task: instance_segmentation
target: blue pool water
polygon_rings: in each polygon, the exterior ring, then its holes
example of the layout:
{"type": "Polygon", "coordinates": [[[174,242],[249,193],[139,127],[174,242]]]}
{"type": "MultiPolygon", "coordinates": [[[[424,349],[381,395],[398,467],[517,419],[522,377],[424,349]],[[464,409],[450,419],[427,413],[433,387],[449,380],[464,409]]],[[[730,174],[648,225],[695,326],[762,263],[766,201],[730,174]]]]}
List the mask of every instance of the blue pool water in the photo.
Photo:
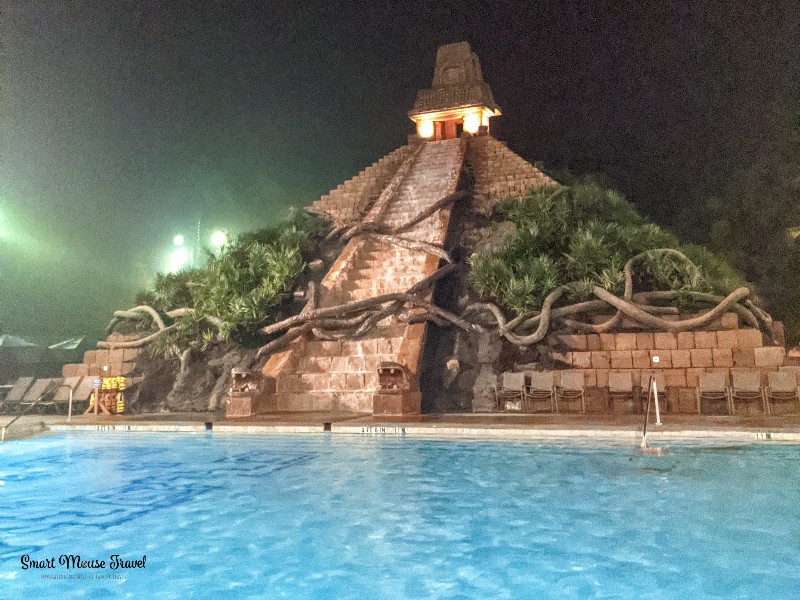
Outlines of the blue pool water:
{"type": "Polygon", "coordinates": [[[0,597],[5,598],[471,598],[489,599],[552,598],[799,598],[800,590],[800,447],[771,445],[718,449],[695,447],[673,447],[667,457],[641,457],[625,446],[590,447],[325,436],[236,437],[121,433],[65,435],[0,444],[0,597]],[[85,560],[106,560],[105,568],[68,569],[57,564],[61,554],[78,554],[85,560]],[[113,570],[107,565],[113,553],[128,561],[147,557],[143,568],[113,570]],[[55,568],[21,569],[21,555],[40,560],[55,558],[55,568]]]}

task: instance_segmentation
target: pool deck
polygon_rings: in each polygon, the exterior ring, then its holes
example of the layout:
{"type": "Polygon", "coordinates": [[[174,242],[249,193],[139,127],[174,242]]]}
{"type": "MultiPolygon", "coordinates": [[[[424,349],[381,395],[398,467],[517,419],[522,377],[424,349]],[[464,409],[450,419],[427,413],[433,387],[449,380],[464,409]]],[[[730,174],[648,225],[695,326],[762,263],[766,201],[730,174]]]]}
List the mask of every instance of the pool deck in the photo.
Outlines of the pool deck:
{"type": "MultiPolygon", "coordinates": [[[[434,414],[402,419],[381,419],[362,414],[315,412],[266,414],[240,419],[226,419],[222,413],[164,413],[118,416],[74,416],[70,422],[64,416],[30,415],[19,420],[6,434],[6,440],[28,437],[49,431],[108,431],[169,432],[233,434],[320,433],[351,435],[472,439],[547,440],[599,440],[638,443],[641,439],[643,415],[629,414],[607,415],[579,414],[434,414]]],[[[800,443],[800,415],[764,416],[706,416],[662,414],[662,426],[655,425],[652,414],[648,429],[648,441],[771,442],[800,443]]],[[[9,422],[12,417],[0,416],[0,428],[9,422]]]]}

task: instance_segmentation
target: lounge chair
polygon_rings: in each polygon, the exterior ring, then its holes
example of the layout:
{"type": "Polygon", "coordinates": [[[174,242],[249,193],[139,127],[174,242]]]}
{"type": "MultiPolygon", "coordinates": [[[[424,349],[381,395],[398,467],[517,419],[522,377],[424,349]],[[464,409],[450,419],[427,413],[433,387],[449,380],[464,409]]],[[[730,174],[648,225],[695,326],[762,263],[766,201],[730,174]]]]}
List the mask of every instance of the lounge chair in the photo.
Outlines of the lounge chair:
{"type": "Polygon", "coordinates": [[[554,373],[551,371],[535,371],[529,373],[531,383],[526,389],[527,408],[529,412],[536,412],[534,404],[538,401],[548,401],[548,410],[544,412],[555,412],[554,373]]]}
{"type": "Polygon", "coordinates": [[[564,401],[571,401],[579,398],[581,402],[581,412],[585,413],[585,378],[583,372],[571,371],[562,371],[560,378],[560,385],[555,388],[555,401],[556,412],[559,412],[559,402],[564,401]]]}
{"type": "Polygon", "coordinates": [[[608,376],[608,406],[609,412],[614,412],[614,400],[630,400],[632,404],[635,403],[637,395],[634,389],[633,383],[633,379],[631,371],[626,371],[622,372],[610,372],[608,376]]]}
{"type": "Polygon", "coordinates": [[[27,391],[36,379],[32,377],[20,377],[13,385],[11,389],[6,395],[2,404],[2,412],[6,414],[16,414],[19,410],[19,405],[27,391]]]}
{"type": "Polygon", "coordinates": [[[20,403],[20,405],[23,409],[31,407],[35,404],[38,412],[44,412],[47,408],[52,410],[55,406],[52,397],[56,390],[56,386],[61,383],[62,378],[42,378],[35,381],[25,394],[20,403]]]}
{"type": "Polygon", "coordinates": [[[522,372],[504,372],[501,376],[501,387],[495,387],[495,391],[498,410],[522,410],[525,397],[525,374],[522,372]]]}
{"type": "Polygon", "coordinates": [[[800,389],[798,388],[794,372],[784,371],[767,372],[767,381],[766,392],[768,415],[772,412],[770,403],[775,401],[786,402],[797,402],[800,410],[800,389]]]}
{"type": "Polygon", "coordinates": [[[726,402],[729,415],[733,413],[729,392],[727,385],[727,375],[724,373],[717,372],[715,373],[701,373],[699,376],[699,382],[696,391],[698,414],[702,414],[702,404],[704,400],[709,401],[716,401],[723,400],[726,402]]]}
{"type": "Polygon", "coordinates": [[[732,384],[730,394],[731,410],[731,414],[735,414],[737,401],[749,403],[754,402],[761,402],[763,413],[768,414],[765,391],[762,386],[762,382],[761,373],[757,371],[751,371],[741,372],[733,371],[732,384]]]}
{"type": "Polygon", "coordinates": [[[62,408],[66,413],[71,392],[73,396],[73,405],[75,402],[74,393],[82,378],[79,376],[66,377],[57,388],[53,397],[53,401],[56,408],[56,412],[60,412],[62,408]]]}

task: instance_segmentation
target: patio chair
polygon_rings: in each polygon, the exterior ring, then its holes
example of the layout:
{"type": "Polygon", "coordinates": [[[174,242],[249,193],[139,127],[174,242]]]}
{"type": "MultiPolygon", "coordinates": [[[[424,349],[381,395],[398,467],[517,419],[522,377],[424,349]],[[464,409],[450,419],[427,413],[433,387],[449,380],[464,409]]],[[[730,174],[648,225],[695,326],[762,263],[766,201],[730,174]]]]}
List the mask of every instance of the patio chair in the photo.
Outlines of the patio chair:
{"type": "Polygon", "coordinates": [[[757,371],[751,371],[741,372],[733,371],[732,384],[730,394],[731,410],[731,414],[735,414],[737,401],[749,403],[754,402],[761,402],[763,413],[767,414],[766,396],[762,384],[762,380],[761,373],[757,371]]]}
{"type": "Polygon", "coordinates": [[[733,413],[729,392],[727,385],[727,376],[725,373],[717,372],[715,373],[703,373],[699,374],[699,381],[696,390],[697,404],[698,414],[702,414],[702,404],[704,400],[713,402],[723,400],[726,402],[729,415],[733,413]]]}
{"type": "Polygon", "coordinates": [[[585,378],[583,372],[573,371],[563,371],[560,376],[560,385],[555,388],[555,402],[556,412],[559,412],[559,401],[570,401],[580,399],[581,403],[581,412],[585,413],[585,378]]]}
{"type": "Polygon", "coordinates": [[[56,412],[60,412],[62,409],[66,412],[67,407],[69,403],[70,394],[73,393],[73,405],[74,403],[74,393],[82,378],[79,376],[66,377],[56,389],[53,399],[56,408],[56,412]]]}
{"type": "Polygon", "coordinates": [[[55,393],[57,385],[61,383],[61,378],[42,378],[35,381],[28,390],[20,402],[20,407],[25,408],[31,407],[35,404],[38,412],[41,413],[47,410],[53,410],[55,405],[51,397],[55,393]]]}
{"type": "Polygon", "coordinates": [[[767,372],[767,384],[765,392],[766,393],[768,414],[772,414],[770,403],[775,401],[786,402],[797,402],[800,410],[800,389],[798,388],[794,372],[785,371],[767,372]]]}
{"type": "Polygon", "coordinates": [[[20,377],[13,385],[11,389],[6,395],[2,404],[2,412],[6,414],[16,414],[19,409],[19,405],[25,395],[26,392],[34,382],[35,378],[31,377],[20,377]]]}
{"type": "Polygon", "coordinates": [[[614,412],[614,400],[630,400],[632,404],[637,400],[637,395],[634,389],[632,375],[631,371],[625,371],[623,372],[610,372],[608,376],[608,406],[609,412],[614,412]]]}
{"type": "Polygon", "coordinates": [[[535,371],[529,372],[530,380],[530,384],[526,389],[526,403],[530,412],[536,412],[535,405],[537,401],[548,401],[548,410],[544,412],[555,412],[554,372],[550,371],[535,371]]]}
{"type": "Polygon", "coordinates": [[[495,391],[498,410],[522,410],[522,406],[525,398],[525,374],[522,372],[504,372],[501,376],[501,387],[495,387],[495,391]]]}

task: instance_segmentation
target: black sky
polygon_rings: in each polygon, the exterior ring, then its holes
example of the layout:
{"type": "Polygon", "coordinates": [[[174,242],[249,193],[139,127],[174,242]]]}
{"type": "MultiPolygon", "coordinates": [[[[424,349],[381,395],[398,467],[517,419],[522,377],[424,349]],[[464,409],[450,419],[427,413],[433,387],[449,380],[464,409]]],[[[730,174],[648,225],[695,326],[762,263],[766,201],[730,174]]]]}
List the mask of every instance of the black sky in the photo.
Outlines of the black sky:
{"type": "Polygon", "coordinates": [[[470,41],[504,114],[493,123],[493,133],[526,158],[579,173],[601,170],[611,176],[642,210],[661,223],[681,229],[676,216],[718,187],[776,138],[780,111],[796,83],[799,11],[796,0],[717,2],[568,1],[564,0],[476,2],[262,2],[3,0],[0,196],[0,328],[45,341],[88,332],[98,334],[114,309],[128,306],[162,262],[175,234],[193,235],[197,222],[235,232],[272,224],[292,205],[304,205],[403,143],[413,128],[406,115],[417,90],[430,85],[436,48],[444,42],[470,41]]]}

